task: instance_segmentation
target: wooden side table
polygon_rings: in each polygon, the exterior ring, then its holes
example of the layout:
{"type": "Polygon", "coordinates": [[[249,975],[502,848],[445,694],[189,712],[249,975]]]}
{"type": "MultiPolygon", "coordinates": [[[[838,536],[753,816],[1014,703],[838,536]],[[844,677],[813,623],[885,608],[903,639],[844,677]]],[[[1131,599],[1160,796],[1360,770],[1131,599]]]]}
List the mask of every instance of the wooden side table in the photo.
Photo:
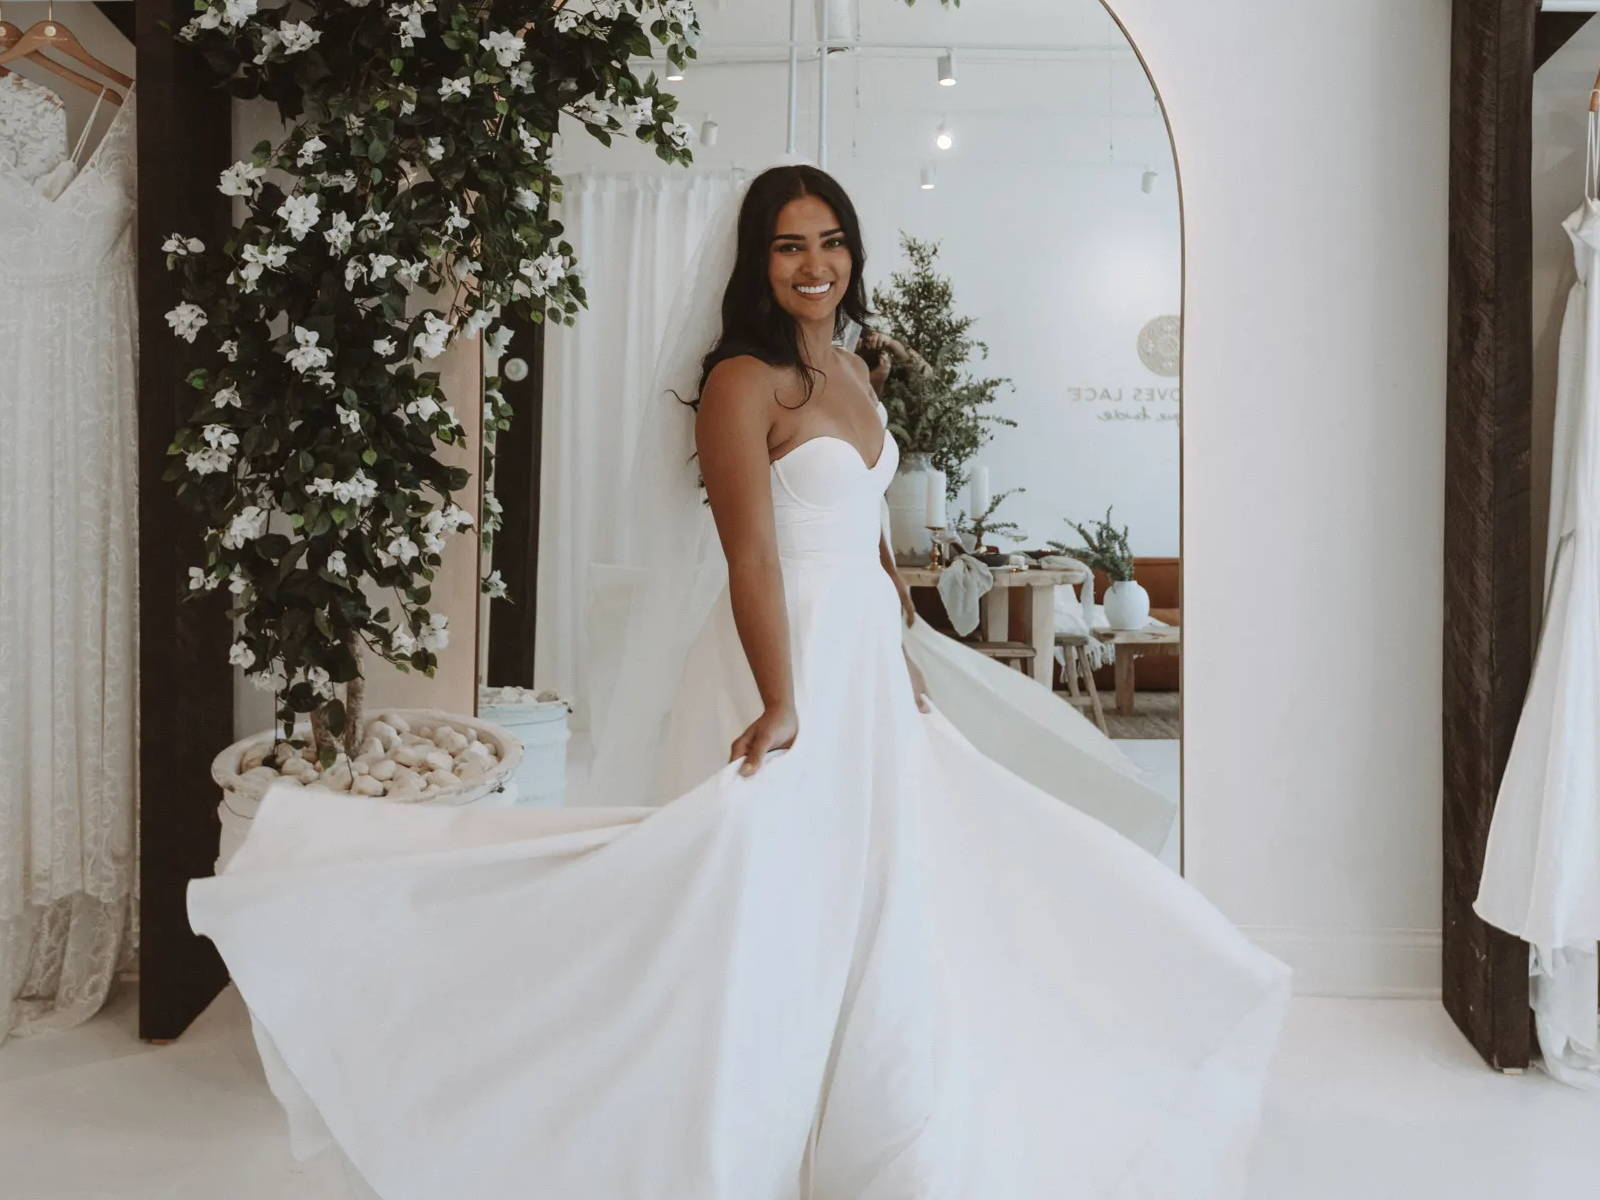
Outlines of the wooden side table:
{"type": "MultiPolygon", "coordinates": [[[[1057,586],[1075,586],[1089,578],[1089,571],[1080,568],[1018,569],[992,568],[994,587],[980,601],[982,638],[990,642],[1026,641],[1035,651],[1028,673],[1049,690],[1053,679],[1055,635],[1054,618],[1054,591],[1057,586]],[[1012,634],[1013,622],[1017,627],[1015,640],[1012,634]]],[[[937,587],[941,570],[924,567],[899,566],[898,571],[907,584],[914,587],[937,587]]]]}
{"type": "Polygon", "coordinates": [[[1123,716],[1133,715],[1135,695],[1135,658],[1144,655],[1179,655],[1181,651],[1181,629],[1177,626],[1156,626],[1138,630],[1096,630],[1093,635],[1103,643],[1113,644],[1116,648],[1114,667],[1116,702],[1116,711],[1123,716]]]}

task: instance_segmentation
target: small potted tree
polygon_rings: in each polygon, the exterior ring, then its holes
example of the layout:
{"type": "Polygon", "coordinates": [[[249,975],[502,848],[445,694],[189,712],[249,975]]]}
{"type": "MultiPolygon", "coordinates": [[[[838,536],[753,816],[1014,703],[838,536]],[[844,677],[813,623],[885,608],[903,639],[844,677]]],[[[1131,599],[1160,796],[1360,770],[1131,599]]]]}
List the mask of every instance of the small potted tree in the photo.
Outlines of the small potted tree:
{"type": "Polygon", "coordinates": [[[1111,522],[1112,509],[1108,508],[1106,515],[1089,526],[1068,520],[1085,543],[1077,548],[1053,539],[1049,544],[1058,551],[1081,560],[1092,568],[1103,571],[1111,581],[1102,601],[1108,624],[1114,630],[1136,630],[1145,628],[1149,621],[1150,604],[1147,591],[1134,580],[1134,558],[1129,542],[1128,527],[1117,529],[1111,522]]]}
{"type": "Polygon", "coordinates": [[[939,470],[945,473],[947,495],[954,500],[966,481],[965,465],[990,438],[992,425],[1014,426],[1016,422],[987,410],[1009,379],[971,375],[968,359],[987,357],[989,347],[969,334],[976,318],[956,315],[951,281],[937,271],[938,242],[920,240],[902,232],[901,244],[910,266],[891,275],[888,287],[874,290],[872,304],[886,324],[886,332],[921,357],[914,369],[892,371],[880,396],[903,457],[888,491],[892,546],[897,554],[925,562],[929,551],[929,534],[923,523],[927,470],[939,470]]]}
{"type": "MultiPolygon", "coordinates": [[[[506,0],[419,0],[384,6],[308,0],[260,8],[253,0],[197,0],[196,15],[176,35],[198,48],[232,96],[271,99],[285,131],[221,173],[219,191],[240,201],[245,216],[221,247],[176,232],[167,240],[168,267],[181,272],[183,301],[166,316],[175,335],[203,351],[190,377],[196,408],[169,448],[169,479],[207,525],[202,562],[189,570],[192,593],[228,589],[237,633],[229,659],[276,699],[276,728],[224,750],[213,771],[226,792],[249,802],[279,777],[404,800],[472,797],[500,785],[521,750],[512,736],[467,716],[364,712],[363,658],[370,655],[431,676],[451,634],[445,616],[428,609],[446,541],[468,533],[475,521],[454,499],[471,480],[438,454],[466,437],[433,363],[460,338],[504,348],[507,318],[570,323],[585,299],[571,250],[551,212],[562,182],[551,167],[551,146],[563,113],[604,143],[621,134],[651,143],[665,162],[688,163],[689,128],[673,119],[677,101],[631,69],[635,56],[656,53],[681,66],[699,30],[690,0],[514,4],[506,0]]],[[[485,429],[502,429],[510,411],[491,378],[483,393],[485,429]]],[[[498,597],[504,585],[491,574],[482,590],[498,597]]]]}

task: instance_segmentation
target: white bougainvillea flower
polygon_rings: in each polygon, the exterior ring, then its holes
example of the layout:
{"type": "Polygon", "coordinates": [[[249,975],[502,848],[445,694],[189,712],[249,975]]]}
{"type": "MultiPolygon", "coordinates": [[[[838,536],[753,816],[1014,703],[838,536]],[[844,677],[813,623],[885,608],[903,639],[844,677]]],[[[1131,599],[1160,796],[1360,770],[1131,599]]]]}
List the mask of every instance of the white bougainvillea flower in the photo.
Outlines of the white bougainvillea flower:
{"type": "Polygon", "coordinates": [[[319,198],[313,193],[288,197],[279,207],[276,214],[285,225],[292,239],[298,242],[318,224],[321,215],[319,198]]]}
{"type": "Polygon", "coordinates": [[[265,168],[249,162],[238,161],[220,173],[218,189],[223,195],[234,197],[254,197],[260,190],[261,182],[265,175],[265,168]]]}
{"type": "Polygon", "coordinates": [[[336,408],[338,421],[352,432],[359,432],[361,428],[360,415],[358,411],[339,404],[336,408]]]}
{"type": "Polygon", "coordinates": [[[443,520],[457,531],[463,530],[471,527],[474,523],[473,517],[464,509],[452,502],[445,507],[442,513],[443,520]]]}
{"type": "Polygon", "coordinates": [[[624,105],[617,114],[625,127],[635,131],[653,122],[653,98],[646,96],[624,105]]]}
{"type": "Polygon", "coordinates": [[[500,326],[490,332],[485,340],[485,348],[492,355],[500,355],[504,353],[513,337],[513,330],[507,326],[500,326]]]}
{"type": "Polygon", "coordinates": [[[236,341],[231,338],[220,343],[219,347],[219,351],[228,362],[236,362],[238,355],[238,346],[236,341]]]}
{"type": "Polygon", "coordinates": [[[197,334],[208,322],[205,311],[191,302],[183,302],[165,314],[165,318],[175,335],[192,344],[197,334]]]}
{"type": "Polygon", "coordinates": [[[329,228],[324,231],[323,236],[328,245],[330,253],[343,254],[349,250],[352,236],[356,228],[354,223],[347,214],[341,211],[334,211],[329,218],[329,228]]]}
{"type": "Polygon", "coordinates": [[[469,228],[471,223],[469,218],[463,214],[457,205],[452,203],[444,224],[445,233],[449,234],[469,228]]]}
{"type": "Polygon", "coordinates": [[[386,277],[391,269],[399,261],[395,256],[387,254],[375,254],[370,257],[369,264],[369,277],[373,280],[380,280],[386,277]]]}
{"type": "Polygon", "coordinates": [[[319,42],[322,36],[321,32],[305,21],[298,22],[282,22],[279,27],[279,40],[286,56],[302,52],[319,42]]]}
{"type": "Polygon", "coordinates": [[[398,350],[398,345],[393,339],[388,337],[375,340],[372,344],[373,351],[380,356],[386,358],[394,356],[398,350]]]}
{"type": "Polygon", "coordinates": [[[284,356],[291,367],[303,375],[307,375],[326,366],[331,356],[330,350],[318,345],[320,335],[316,332],[297,325],[292,332],[297,345],[284,356]]]}
{"type": "Polygon", "coordinates": [[[508,30],[494,31],[479,41],[480,46],[494,54],[499,65],[504,68],[510,68],[522,58],[525,50],[525,43],[519,35],[508,30]]]}
{"type": "Polygon", "coordinates": [[[416,336],[413,345],[419,354],[429,359],[437,357],[445,351],[452,329],[450,322],[438,314],[429,312],[424,317],[424,331],[416,336]]]}
{"type": "Polygon", "coordinates": [[[447,648],[449,640],[448,623],[448,616],[441,613],[430,614],[429,624],[420,631],[419,640],[424,648],[431,651],[439,651],[447,648]]]}
{"type": "Polygon", "coordinates": [[[489,327],[501,314],[501,306],[495,302],[490,302],[472,313],[463,325],[463,332],[469,336],[481,333],[489,327]]]}
{"type": "Polygon", "coordinates": [[[207,448],[203,448],[188,453],[185,458],[186,467],[192,473],[198,476],[227,471],[232,463],[232,452],[207,448]]]}
{"type": "Polygon", "coordinates": [[[348,571],[345,555],[343,551],[333,551],[328,557],[325,563],[325,568],[329,573],[342,577],[347,577],[348,571]]]}
{"type": "Polygon", "coordinates": [[[218,390],[212,397],[213,404],[218,408],[225,408],[229,407],[242,408],[242,401],[237,388],[229,385],[218,390]]]}
{"type": "Polygon", "coordinates": [[[351,479],[335,484],[333,488],[333,495],[340,503],[364,506],[371,503],[377,496],[377,482],[358,469],[351,479]]]}
{"type": "Polygon", "coordinates": [[[233,595],[241,596],[247,593],[251,587],[248,580],[241,572],[237,566],[228,575],[229,590],[233,595]]]}
{"type": "Polygon", "coordinates": [[[438,93],[441,98],[447,100],[454,96],[466,97],[470,95],[471,87],[471,81],[469,75],[445,79],[439,84],[438,93]]]}
{"type": "Polygon", "coordinates": [[[188,237],[175,233],[168,237],[162,246],[162,251],[167,254],[183,257],[203,252],[205,248],[204,243],[198,238],[188,237]]]}
{"type": "Polygon", "coordinates": [[[428,266],[427,260],[416,260],[411,262],[399,264],[395,269],[395,277],[398,282],[407,287],[415,287],[428,266]]]}
{"type": "Polygon", "coordinates": [[[397,628],[393,633],[390,640],[391,652],[403,656],[409,656],[415,653],[417,646],[416,638],[406,628],[397,628]]]}
{"type": "Polygon", "coordinates": [[[532,91],[534,74],[532,64],[522,62],[513,67],[509,76],[509,82],[516,91],[532,91]]]}
{"type": "Polygon", "coordinates": [[[514,193],[514,201],[517,206],[530,211],[537,209],[540,199],[538,193],[527,187],[517,187],[514,193]]]}
{"type": "Polygon", "coordinates": [[[209,424],[204,426],[201,432],[202,437],[206,444],[214,448],[233,450],[240,443],[237,434],[226,426],[218,424],[209,424]]]}
{"type": "Polygon", "coordinates": [[[406,565],[419,554],[419,547],[408,537],[404,533],[396,535],[386,546],[386,552],[399,562],[406,565]]]}
{"type": "Polygon", "coordinates": [[[267,510],[254,504],[243,507],[232,519],[221,537],[222,547],[230,549],[241,549],[246,543],[262,536],[266,531],[269,514],[267,510]]]}
{"type": "Polygon", "coordinates": [[[333,699],[336,693],[329,674],[327,670],[321,667],[313,666],[306,671],[306,680],[314,695],[322,699],[333,699]]]}
{"type": "Polygon", "coordinates": [[[252,60],[255,65],[264,65],[281,44],[281,35],[277,30],[267,29],[262,32],[260,51],[252,60]]]}
{"type": "Polygon", "coordinates": [[[191,591],[202,590],[209,591],[214,590],[218,582],[205,569],[198,567],[190,567],[188,571],[189,579],[189,587],[191,591]]]}
{"type": "Polygon", "coordinates": [[[427,138],[424,144],[426,156],[430,162],[436,162],[442,159],[445,152],[442,137],[435,136],[427,138]]]}
{"type": "Polygon", "coordinates": [[[369,240],[388,232],[393,229],[393,218],[387,211],[379,210],[372,210],[365,213],[361,219],[361,224],[364,228],[363,236],[364,240],[369,240]]]}
{"type": "Polygon", "coordinates": [[[337,174],[321,173],[314,177],[319,186],[330,189],[337,189],[347,194],[353,192],[358,185],[358,179],[353,171],[348,170],[337,174]]]}
{"type": "Polygon", "coordinates": [[[322,370],[317,372],[315,377],[318,384],[324,388],[330,390],[334,389],[337,383],[335,372],[328,370],[322,370]]]}
{"type": "Polygon", "coordinates": [[[441,411],[440,405],[430,396],[421,396],[409,403],[405,408],[406,413],[416,417],[426,423],[441,411]]]}
{"type": "Polygon", "coordinates": [[[503,599],[507,597],[508,590],[499,570],[495,568],[483,579],[482,588],[483,593],[491,599],[503,599]]]}
{"type": "Polygon", "coordinates": [[[228,663],[247,669],[254,665],[256,660],[254,652],[242,641],[236,641],[230,647],[228,663]]]}
{"type": "Polygon", "coordinates": [[[367,266],[359,256],[354,256],[345,263],[344,279],[347,290],[353,291],[356,285],[366,278],[367,266]]]}
{"type": "Polygon", "coordinates": [[[326,143],[318,135],[314,134],[302,143],[296,158],[296,164],[303,167],[311,165],[322,151],[326,149],[326,143]]]}
{"type": "Polygon", "coordinates": [[[694,134],[692,127],[684,123],[673,121],[666,124],[665,131],[667,136],[674,147],[681,150],[689,146],[694,134]]]}

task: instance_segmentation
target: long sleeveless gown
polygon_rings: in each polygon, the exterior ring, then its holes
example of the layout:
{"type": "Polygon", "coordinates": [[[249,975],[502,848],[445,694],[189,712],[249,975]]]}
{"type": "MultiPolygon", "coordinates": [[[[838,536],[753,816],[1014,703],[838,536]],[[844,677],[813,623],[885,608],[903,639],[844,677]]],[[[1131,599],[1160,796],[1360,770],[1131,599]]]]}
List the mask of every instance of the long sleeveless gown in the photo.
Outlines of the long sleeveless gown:
{"type": "Polygon", "coordinates": [[[65,1028],[93,1016],[132,946],[135,879],[136,584],[134,176],[133,98],[130,94],[83,165],[66,153],[63,115],[42,89],[13,74],[0,81],[0,229],[6,237],[0,255],[0,458],[0,987],[0,1036],[65,1028]]]}
{"type": "MultiPolygon", "coordinates": [[[[795,669],[799,739],[747,779],[726,764],[663,807],[455,810],[282,788],[268,792],[249,836],[222,876],[190,883],[190,921],[218,945],[251,1012],[265,1063],[302,1155],[333,1141],[383,1200],[550,1198],[588,1200],[1196,1200],[1237,1194],[1288,989],[1288,972],[1146,851],[978,754],[939,712],[918,712],[907,680],[897,593],[877,559],[880,501],[898,458],[889,434],[875,463],[832,436],[805,441],[772,466],[771,482],[795,669]]],[[[702,632],[679,702],[678,754],[686,760],[721,750],[693,743],[749,721],[753,689],[725,597],[702,632]]]]}

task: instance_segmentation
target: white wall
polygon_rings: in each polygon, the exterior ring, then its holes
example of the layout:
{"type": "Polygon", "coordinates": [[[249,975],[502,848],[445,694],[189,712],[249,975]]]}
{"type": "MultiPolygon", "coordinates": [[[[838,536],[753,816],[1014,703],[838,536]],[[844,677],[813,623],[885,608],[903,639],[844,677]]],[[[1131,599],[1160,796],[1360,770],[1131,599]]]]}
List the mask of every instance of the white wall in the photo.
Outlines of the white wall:
{"type": "Polygon", "coordinates": [[[1449,32],[1449,0],[1347,0],[1337,5],[1286,4],[1273,0],[1115,0],[1170,109],[1184,188],[1187,242],[1184,457],[1186,875],[1221,907],[1298,970],[1301,990],[1401,993],[1437,989],[1440,892],[1442,559],[1449,32]]]}

